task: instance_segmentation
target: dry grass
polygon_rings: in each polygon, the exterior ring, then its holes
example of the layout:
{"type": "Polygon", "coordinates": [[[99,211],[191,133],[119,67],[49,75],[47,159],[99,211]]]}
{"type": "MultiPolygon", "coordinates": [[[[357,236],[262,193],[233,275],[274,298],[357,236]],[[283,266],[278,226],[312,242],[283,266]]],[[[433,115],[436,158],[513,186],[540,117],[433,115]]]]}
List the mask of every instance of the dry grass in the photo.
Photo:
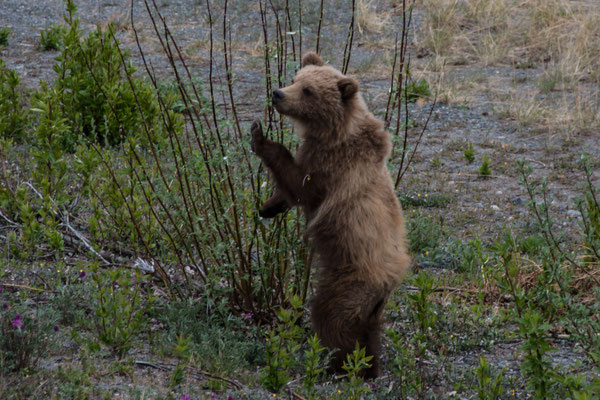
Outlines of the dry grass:
{"type": "Polygon", "coordinates": [[[359,32],[362,34],[366,32],[379,33],[390,23],[390,12],[386,11],[377,11],[376,0],[358,0],[356,4],[356,22],[359,32]]]}
{"type": "MultiPolygon", "coordinates": [[[[496,87],[495,97],[500,100],[499,113],[524,125],[541,124],[569,135],[598,129],[600,112],[597,86],[600,81],[600,2],[592,0],[423,0],[418,3],[417,13],[422,18],[415,35],[415,43],[423,53],[432,55],[427,68],[431,71],[443,72],[447,65],[472,64],[485,67],[496,65],[530,65],[533,69],[535,87],[514,87],[507,93],[506,88],[496,87]]],[[[473,89],[470,85],[454,85],[441,91],[449,93],[448,100],[466,97],[454,92],[457,86],[473,89]]]]}
{"type": "Polygon", "coordinates": [[[600,62],[600,7],[591,1],[549,0],[422,0],[418,7],[424,19],[417,32],[415,43],[436,56],[466,57],[471,61],[481,62],[485,65],[514,62],[520,59],[525,59],[536,62],[543,61],[562,62],[565,58],[575,70],[571,72],[581,78],[586,74],[599,78],[598,73],[600,62]]]}

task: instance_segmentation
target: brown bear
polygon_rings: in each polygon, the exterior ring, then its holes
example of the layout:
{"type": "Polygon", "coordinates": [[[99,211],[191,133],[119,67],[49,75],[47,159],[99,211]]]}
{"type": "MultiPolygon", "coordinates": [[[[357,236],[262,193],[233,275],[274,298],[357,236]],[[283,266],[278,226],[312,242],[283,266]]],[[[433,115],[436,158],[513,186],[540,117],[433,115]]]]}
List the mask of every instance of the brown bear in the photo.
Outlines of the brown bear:
{"type": "Polygon", "coordinates": [[[364,373],[368,378],[375,377],[381,372],[379,359],[382,316],[389,294],[399,282],[411,262],[406,250],[403,215],[385,162],[391,151],[391,140],[382,123],[369,112],[359,92],[358,82],[324,63],[316,53],[309,53],[302,59],[302,66],[291,85],[273,92],[271,101],[278,112],[291,118],[302,140],[295,157],[283,145],[264,138],[261,123],[255,121],[251,127],[252,149],[272,173],[277,189],[260,210],[260,216],[271,217],[296,205],[303,207],[307,220],[307,230],[318,261],[318,284],[310,305],[313,326],[323,345],[336,350],[332,363],[333,372],[343,372],[342,365],[357,343],[372,356],[371,367],[364,373]]]}

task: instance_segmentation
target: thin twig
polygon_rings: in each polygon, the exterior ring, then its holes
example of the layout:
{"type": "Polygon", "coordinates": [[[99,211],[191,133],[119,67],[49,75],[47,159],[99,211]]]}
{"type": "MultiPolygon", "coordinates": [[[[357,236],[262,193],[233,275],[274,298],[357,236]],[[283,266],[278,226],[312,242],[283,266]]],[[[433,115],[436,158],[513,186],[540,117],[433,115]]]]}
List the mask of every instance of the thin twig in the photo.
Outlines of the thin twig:
{"type": "MultiPolygon", "coordinates": [[[[213,379],[221,380],[232,385],[238,390],[242,390],[244,387],[242,384],[230,379],[226,378],[213,374],[212,374],[189,366],[185,368],[195,374],[204,376],[213,379]]],[[[165,371],[170,371],[175,368],[175,365],[164,363],[153,363],[148,361],[142,360],[134,360],[137,365],[149,367],[165,371]]]]}
{"type": "Polygon", "coordinates": [[[56,293],[56,291],[45,289],[35,288],[30,286],[17,284],[12,284],[4,283],[0,282],[0,286],[6,287],[10,287],[24,289],[35,291],[51,293],[56,293]]]}

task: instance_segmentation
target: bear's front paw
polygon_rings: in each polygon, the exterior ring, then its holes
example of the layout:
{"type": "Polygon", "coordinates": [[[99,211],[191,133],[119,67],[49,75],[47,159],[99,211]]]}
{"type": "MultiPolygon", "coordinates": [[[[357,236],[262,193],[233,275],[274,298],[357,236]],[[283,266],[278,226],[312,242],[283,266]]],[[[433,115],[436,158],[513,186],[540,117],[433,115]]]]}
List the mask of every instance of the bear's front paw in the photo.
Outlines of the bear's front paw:
{"type": "Polygon", "coordinates": [[[251,129],[251,148],[253,152],[257,153],[257,151],[264,142],[265,140],[263,133],[262,125],[259,120],[255,120],[252,124],[251,129]]]}

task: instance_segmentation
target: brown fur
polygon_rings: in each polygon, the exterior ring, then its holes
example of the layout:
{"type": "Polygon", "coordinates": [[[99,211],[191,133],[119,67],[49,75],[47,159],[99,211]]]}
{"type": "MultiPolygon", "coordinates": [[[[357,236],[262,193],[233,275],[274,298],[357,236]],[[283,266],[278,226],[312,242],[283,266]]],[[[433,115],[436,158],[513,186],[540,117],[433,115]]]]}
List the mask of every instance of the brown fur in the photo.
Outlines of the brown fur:
{"type": "Polygon", "coordinates": [[[386,161],[390,154],[390,139],[381,122],[370,113],[358,91],[358,82],[326,64],[314,53],[309,53],[302,61],[302,67],[292,85],[273,92],[273,104],[279,112],[292,118],[303,140],[294,158],[285,147],[264,137],[260,123],[255,122],[252,127],[252,148],[273,175],[277,185],[276,193],[265,202],[259,213],[264,217],[272,217],[294,205],[302,206],[307,216],[307,229],[319,261],[319,278],[315,296],[310,303],[313,325],[322,343],[330,348],[338,348],[332,367],[339,373],[348,353],[353,351],[357,342],[373,356],[372,367],[366,374],[369,378],[377,376],[380,370],[379,359],[382,316],[389,295],[409,266],[410,260],[406,252],[404,223],[401,209],[394,192],[386,161]]]}

